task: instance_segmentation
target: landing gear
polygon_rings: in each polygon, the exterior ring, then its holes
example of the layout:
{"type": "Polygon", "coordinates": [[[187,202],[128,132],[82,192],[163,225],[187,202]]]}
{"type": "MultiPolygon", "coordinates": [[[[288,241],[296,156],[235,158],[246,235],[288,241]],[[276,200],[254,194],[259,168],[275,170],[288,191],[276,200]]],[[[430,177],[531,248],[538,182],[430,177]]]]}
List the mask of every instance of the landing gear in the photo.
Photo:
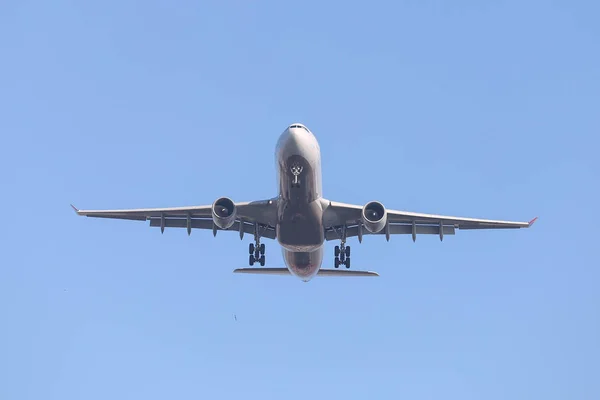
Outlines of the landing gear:
{"type": "Polygon", "coordinates": [[[342,241],[340,246],[335,246],[334,251],[335,258],[334,261],[334,267],[339,269],[339,265],[344,265],[348,270],[350,267],[350,258],[351,250],[350,246],[346,246],[344,241],[342,241]]]}
{"type": "Polygon", "coordinates": [[[303,170],[303,166],[297,163],[295,163],[291,166],[290,170],[293,176],[294,176],[294,180],[292,181],[291,186],[293,188],[300,188],[300,182],[299,177],[303,170]]]}
{"type": "Polygon", "coordinates": [[[334,264],[334,268],[339,268],[340,265],[344,265],[348,270],[350,267],[350,260],[351,250],[350,246],[346,246],[346,227],[344,224],[343,226],[334,228],[338,234],[341,241],[340,246],[335,246],[334,251],[334,257],[335,255],[334,264]]]}
{"type": "Polygon", "coordinates": [[[265,251],[265,245],[263,244],[259,244],[255,245],[254,243],[250,243],[249,246],[249,253],[252,254],[258,252],[257,254],[262,255],[264,255],[265,251]]]}
{"type": "Polygon", "coordinates": [[[258,226],[255,233],[255,243],[249,243],[249,254],[250,252],[249,261],[249,265],[251,266],[258,262],[259,262],[261,266],[265,266],[265,245],[260,242],[260,237],[258,234],[258,226]]]}
{"type": "Polygon", "coordinates": [[[249,265],[253,265],[257,262],[259,262],[261,266],[264,266],[265,264],[265,257],[266,256],[262,255],[258,258],[256,258],[254,254],[251,254],[249,257],[249,265]]]}

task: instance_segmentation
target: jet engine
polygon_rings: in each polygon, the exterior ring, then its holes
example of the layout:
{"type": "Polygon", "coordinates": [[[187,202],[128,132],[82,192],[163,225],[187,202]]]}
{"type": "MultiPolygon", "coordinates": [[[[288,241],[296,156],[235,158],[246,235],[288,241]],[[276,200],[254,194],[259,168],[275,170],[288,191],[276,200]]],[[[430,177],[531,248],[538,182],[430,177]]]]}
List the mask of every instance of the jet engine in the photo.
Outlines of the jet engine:
{"type": "Polygon", "coordinates": [[[222,229],[227,229],[233,225],[235,221],[237,209],[233,201],[226,197],[221,197],[214,202],[212,206],[212,214],[213,220],[216,226],[222,229]]]}
{"type": "Polygon", "coordinates": [[[363,207],[362,214],[362,218],[364,226],[369,232],[373,233],[377,233],[381,231],[385,228],[387,221],[387,212],[385,208],[381,202],[373,201],[368,203],[363,207]]]}

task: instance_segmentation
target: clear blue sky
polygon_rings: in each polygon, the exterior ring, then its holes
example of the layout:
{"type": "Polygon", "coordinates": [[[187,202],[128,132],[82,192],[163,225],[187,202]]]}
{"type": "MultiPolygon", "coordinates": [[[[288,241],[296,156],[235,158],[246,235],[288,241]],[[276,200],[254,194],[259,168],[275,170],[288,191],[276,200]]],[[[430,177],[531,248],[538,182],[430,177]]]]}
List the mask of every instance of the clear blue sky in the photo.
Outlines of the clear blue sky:
{"type": "MultiPolygon", "coordinates": [[[[211,2],[105,1],[92,3],[61,1],[5,1],[0,7],[0,114],[3,227],[0,231],[0,399],[158,399],[239,398],[282,399],[333,398],[356,399],[600,399],[600,264],[598,260],[600,33],[597,2],[482,1],[328,2],[211,2]],[[532,230],[460,232],[441,243],[437,237],[393,237],[391,242],[368,236],[361,245],[353,239],[353,267],[379,271],[379,279],[315,279],[307,284],[293,278],[233,275],[233,268],[246,266],[249,237],[200,231],[168,230],[164,234],[142,222],[77,218],[68,203],[84,208],[125,208],[209,204],[220,195],[239,201],[267,198],[276,194],[273,152],[278,135],[292,122],[304,122],[319,139],[323,156],[324,196],[359,205],[376,198],[392,209],[519,221],[541,216],[532,230]]],[[[282,266],[281,252],[275,242],[268,241],[267,265],[282,266]]],[[[327,243],[325,267],[332,267],[334,243],[327,243]]]]}

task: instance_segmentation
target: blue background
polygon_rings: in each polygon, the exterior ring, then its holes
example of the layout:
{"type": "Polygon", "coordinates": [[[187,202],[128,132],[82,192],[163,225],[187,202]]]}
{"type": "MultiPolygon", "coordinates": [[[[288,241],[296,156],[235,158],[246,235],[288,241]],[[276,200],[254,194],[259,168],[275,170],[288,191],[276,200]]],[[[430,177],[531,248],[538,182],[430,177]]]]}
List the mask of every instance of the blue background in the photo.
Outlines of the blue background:
{"type": "MultiPolygon", "coordinates": [[[[384,398],[429,399],[600,399],[600,306],[597,240],[600,58],[597,2],[531,1],[278,2],[110,1],[87,3],[63,0],[3,2],[0,8],[0,107],[2,207],[0,282],[0,399],[384,398]],[[315,279],[307,284],[290,277],[233,275],[232,269],[246,266],[249,235],[241,242],[236,233],[213,236],[211,231],[157,230],[141,222],[77,218],[68,203],[83,209],[157,207],[209,204],[221,195],[241,202],[275,196],[274,146],[279,135],[292,121],[305,123],[319,139],[323,158],[324,197],[360,205],[376,198],[393,209],[474,217],[525,221],[540,215],[533,229],[510,231],[460,231],[441,242],[434,236],[396,236],[388,243],[381,237],[366,237],[361,246],[353,238],[353,268],[379,271],[380,279],[315,279]]],[[[283,265],[276,242],[267,241],[267,266],[283,265]]],[[[333,266],[333,243],[327,243],[325,267],[333,266]]]]}

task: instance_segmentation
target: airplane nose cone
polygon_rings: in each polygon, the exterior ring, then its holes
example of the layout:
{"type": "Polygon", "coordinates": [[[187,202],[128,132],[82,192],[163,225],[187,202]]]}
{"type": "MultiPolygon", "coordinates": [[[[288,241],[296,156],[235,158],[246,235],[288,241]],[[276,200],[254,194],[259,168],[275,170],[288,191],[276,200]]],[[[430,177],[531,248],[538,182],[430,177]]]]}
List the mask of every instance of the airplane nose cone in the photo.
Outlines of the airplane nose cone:
{"type": "Polygon", "coordinates": [[[289,137],[292,139],[297,140],[303,137],[306,132],[298,128],[290,128],[289,131],[289,137]]]}
{"type": "Polygon", "coordinates": [[[318,158],[320,157],[320,148],[314,135],[305,129],[301,128],[289,127],[291,128],[286,129],[279,139],[276,148],[276,159],[278,163],[285,162],[291,157],[296,156],[300,156],[304,158],[308,164],[318,162],[318,158]]]}
{"type": "Polygon", "coordinates": [[[316,147],[316,141],[314,136],[310,133],[303,129],[299,128],[290,128],[288,131],[287,137],[285,141],[287,149],[292,152],[298,154],[306,152],[311,149],[316,147]]]}
{"type": "Polygon", "coordinates": [[[297,131],[296,129],[290,129],[286,135],[284,140],[282,144],[282,147],[285,153],[290,154],[299,154],[301,151],[306,140],[302,133],[297,131]]]}

